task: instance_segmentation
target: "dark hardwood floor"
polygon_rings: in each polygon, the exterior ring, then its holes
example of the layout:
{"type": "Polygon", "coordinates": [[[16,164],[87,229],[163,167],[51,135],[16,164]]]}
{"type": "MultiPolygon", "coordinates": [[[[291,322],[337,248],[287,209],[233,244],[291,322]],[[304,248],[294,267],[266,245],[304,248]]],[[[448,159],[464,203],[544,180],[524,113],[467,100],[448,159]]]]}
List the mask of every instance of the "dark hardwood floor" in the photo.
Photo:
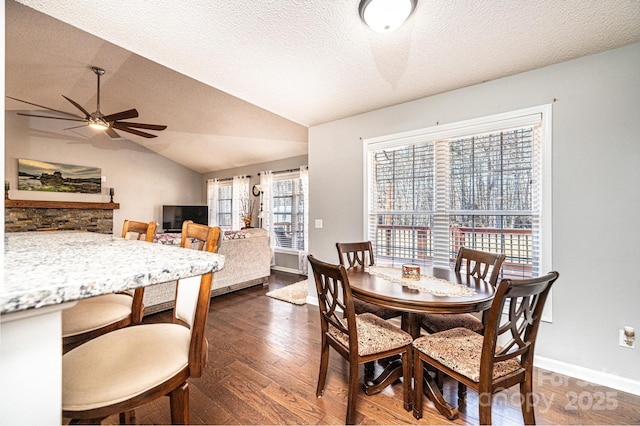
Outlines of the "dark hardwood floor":
{"type": "MultiPolygon", "coordinates": [[[[266,292],[306,278],[295,275],[274,272],[269,287],[254,287],[212,299],[206,335],[209,342],[209,356],[205,374],[201,378],[190,380],[190,415],[192,424],[254,424],[258,425],[309,424],[343,424],[346,411],[347,363],[332,350],[325,394],[322,398],[316,398],[315,393],[318,370],[320,339],[318,306],[294,305],[265,296],[266,292]]],[[[534,389],[538,397],[536,412],[537,424],[640,424],[640,397],[611,389],[582,382],[543,370],[536,370],[534,389]]],[[[358,395],[357,422],[363,424],[478,424],[477,396],[469,390],[466,408],[462,408],[459,419],[452,423],[427,406],[420,422],[402,408],[401,385],[397,384],[374,396],[358,395]]],[[[493,423],[502,425],[523,423],[516,387],[494,398],[493,423]]],[[[136,424],[170,424],[168,397],[136,409],[136,424]]],[[[444,395],[450,401],[455,402],[456,389],[455,383],[445,382],[444,395]]],[[[170,317],[166,312],[145,318],[145,322],[167,321],[170,317]]],[[[106,424],[118,423],[117,415],[102,422],[106,424]]]]}

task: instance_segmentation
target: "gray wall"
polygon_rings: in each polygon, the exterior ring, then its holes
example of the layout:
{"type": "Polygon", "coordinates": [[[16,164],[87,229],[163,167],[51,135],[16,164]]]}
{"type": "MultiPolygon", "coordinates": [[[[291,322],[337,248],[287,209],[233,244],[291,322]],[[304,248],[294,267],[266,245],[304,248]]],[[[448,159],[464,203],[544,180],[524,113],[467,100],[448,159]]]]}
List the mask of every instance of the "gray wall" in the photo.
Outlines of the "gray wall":
{"type": "Polygon", "coordinates": [[[310,253],[321,259],[336,262],[335,241],[363,240],[363,159],[361,139],[385,135],[521,109],[553,102],[553,254],[552,267],[561,273],[553,293],[553,323],[542,323],[536,352],[538,356],[635,381],[640,381],[640,347],[632,350],[618,346],[618,330],[628,324],[640,332],[640,280],[637,269],[640,257],[640,229],[636,223],[640,207],[640,43],[630,46],[368,113],[310,128],[309,139],[310,195],[310,223],[323,218],[324,229],[310,228],[310,253]]]}
{"type": "Polygon", "coordinates": [[[7,111],[5,115],[5,180],[9,180],[11,185],[10,199],[100,202],[105,202],[109,200],[107,188],[112,186],[115,190],[114,202],[120,203],[120,209],[114,211],[114,233],[120,235],[124,219],[162,222],[162,204],[205,204],[201,196],[201,175],[126,139],[111,139],[103,134],[99,134],[90,139],[83,139],[69,131],[61,135],[45,129],[49,120],[39,119],[37,132],[29,126],[29,118],[17,115],[14,111],[7,111]],[[102,195],[94,194],[76,194],[17,191],[17,162],[19,158],[69,164],[98,167],[102,169],[102,175],[106,177],[102,195]]]}
{"type": "MultiPolygon", "coordinates": [[[[308,157],[305,155],[274,161],[256,164],[248,166],[207,173],[202,175],[202,185],[203,191],[202,196],[206,201],[206,196],[207,180],[215,178],[221,179],[228,178],[238,175],[251,175],[251,180],[250,185],[259,184],[260,178],[257,173],[269,170],[276,171],[292,169],[298,169],[304,165],[308,165],[308,157]]],[[[284,253],[275,253],[275,268],[289,272],[298,272],[298,256],[284,253]]],[[[252,226],[257,227],[259,219],[255,218],[252,226]]]]}

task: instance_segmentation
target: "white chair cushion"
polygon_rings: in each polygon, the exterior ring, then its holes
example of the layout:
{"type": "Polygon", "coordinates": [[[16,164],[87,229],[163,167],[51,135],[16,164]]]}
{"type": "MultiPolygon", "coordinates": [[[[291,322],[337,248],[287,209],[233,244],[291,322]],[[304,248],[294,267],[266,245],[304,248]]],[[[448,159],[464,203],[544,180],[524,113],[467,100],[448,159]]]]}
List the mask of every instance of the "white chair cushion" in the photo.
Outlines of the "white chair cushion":
{"type": "MultiPolygon", "coordinates": [[[[413,339],[410,335],[392,324],[370,313],[364,313],[356,316],[356,320],[358,340],[358,355],[364,356],[383,352],[394,349],[400,348],[411,343],[413,339]]],[[[329,333],[341,342],[344,346],[349,347],[348,336],[340,331],[336,328],[330,325],[329,328],[329,333]]]]}
{"type": "MultiPolygon", "coordinates": [[[[413,346],[425,354],[453,370],[467,377],[475,382],[479,382],[480,374],[480,364],[484,337],[466,328],[453,329],[421,337],[413,341],[413,346]]],[[[494,380],[517,370],[521,368],[519,360],[514,358],[494,364],[493,375],[494,380]]],[[[496,350],[501,351],[499,345],[496,350]]]]}
{"type": "Polygon", "coordinates": [[[92,409],[110,405],[132,398],[160,384],[174,376],[188,366],[190,329],[177,324],[148,324],[128,327],[111,332],[89,341],[63,355],[62,366],[62,409],[69,411],[78,411],[92,409]]]}
{"type": "Polygon", "coordinates": [[[81,300],[74,306],[62,312],[62,336],[66,337],[75,335],[94,330],[119,321],[124,319],[131,314],[132,304],[133,297],[123,294],[109,294],[81,300]]]}

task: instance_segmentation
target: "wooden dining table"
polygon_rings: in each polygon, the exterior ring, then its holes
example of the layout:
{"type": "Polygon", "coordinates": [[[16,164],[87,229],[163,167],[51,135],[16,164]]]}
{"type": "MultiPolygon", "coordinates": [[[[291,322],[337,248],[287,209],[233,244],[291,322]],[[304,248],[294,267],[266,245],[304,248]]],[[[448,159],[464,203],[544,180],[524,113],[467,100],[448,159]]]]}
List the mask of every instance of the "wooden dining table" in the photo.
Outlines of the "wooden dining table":
{"type": "MultiPolygon", "coordinates": [[[[353,297],[372,304],[402,312],[402,328],[415,339],[421,335],[421,314],[430,313],[452,314],[482,312],[490,307],[494,297],[495,289],[491,284],[479,278],[467,275],[465,271],[459,272],[445,268],[421,267],[421,275],[442,279],[474,290],[472,295],[458,296],[449,296],[437,295],[401,284],[380,274],[372,273],[361,267],[348,269],[347,273],[353,297]]],[[[401,360],[394,360],[387,365],[382,373],[375,379],[365,381],[365,391],[369,396],[380,392],[386,387],[402,377],[401,360]]],[[[424,377],[428,381],[427,387],[431,389],[435,397],[433,402],[438,410],[446,416],[453,415],[452,407],[443,399],[441,393],[428,374],[424,377]]]]}

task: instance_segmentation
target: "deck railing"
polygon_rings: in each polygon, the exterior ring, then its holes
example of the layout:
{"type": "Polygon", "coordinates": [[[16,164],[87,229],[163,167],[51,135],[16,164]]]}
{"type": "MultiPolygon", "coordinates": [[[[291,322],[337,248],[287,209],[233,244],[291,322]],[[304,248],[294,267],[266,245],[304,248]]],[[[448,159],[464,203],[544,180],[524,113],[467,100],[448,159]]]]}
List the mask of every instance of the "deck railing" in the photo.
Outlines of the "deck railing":
{"type": "MultiPolygon", "coordinates": [[[[450,227],[449,263],[453,267],[459,248],[463,246],[489,252],[504,253],[506,258],[503,266],[502,277],[531,277],[533,262],[533,254],[532,233],[530,229],[514,229],[450,227]]],[[[394,226],[378,225],[374,244],[376,252],[376,256],[379,260],[392,259],[409,262],[415,262],[427,265],[432,264],[434,252],[433,229],[428,227],[394,226]]]]}

